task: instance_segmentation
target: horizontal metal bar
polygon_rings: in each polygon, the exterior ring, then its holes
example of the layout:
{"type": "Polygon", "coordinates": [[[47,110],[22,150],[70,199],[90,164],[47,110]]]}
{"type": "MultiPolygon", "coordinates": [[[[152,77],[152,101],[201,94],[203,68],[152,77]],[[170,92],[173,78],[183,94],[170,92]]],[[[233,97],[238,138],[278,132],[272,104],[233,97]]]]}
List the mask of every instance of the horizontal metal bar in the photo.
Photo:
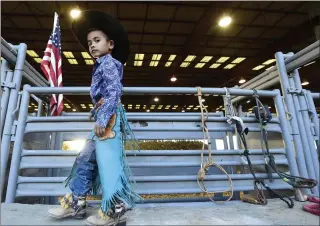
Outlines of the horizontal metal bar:
{"type": "MultiPolygon", "coordinates": [[[[179,140],[198,139],[202,139],[203,141],[203,132],[201,131],[195,131],[191,132],[185,131],[172,131],[169,133],[162,131],[158,133],[156,131],[152,132],[136,131],[135,134],[136,139],[141,140],[160,140],[158,139],[167,140],[179,140]]],[[[62,141],[82,140],[86,140],[88,137],[88,131],[84,132],[63,132],[62,141]]],[[[225,139],[225,132],[220,131],[218,132],[210,132],[210,135],[212,139],[225,139]]],[[[34,134],[30,133],[26,135],[28,135],[32,136],[34,134]]]]}
{"type": "MultiPolygon", "coordinates": [[[[138,151],[126,150],[126,155],[129,156],[173,156],[186,156],[199,155],[203,151],[199,150],[144,150],[138,151]]],[[[74,151],[52,150],[22,150],[22,156],[75,156],[79,154],[79,152],[74,151]]],[[[243,153],[244,151],[243,149],[239,150],[229,150],[225,149],[227,150],[212,150],[212,155],[239,155],[239,153],[243,153]]],[[[285,149],[269,149],[270,153],[275,154],[286,154],[286,153],[285,149]]],[[[262,154],[262,150],[260,149],[250,149],[249,151],[251,155],[260,155],[262,154]]],[[[204,150],[204,155],[208,155],[208,150],[204,150]]]]}
{"type": "MultiPolygon", "coordinates": [[[[26,61],[23,67],[23,69],[28,76],[27,77],[24,73],[23,76],[24,76],[29,80],[34,83],[35,82],[39,85],[43,86],[47,86],[49,83],[49,81],[48,81],[37,71],[26,61]],[[30,76],[33,76],[31,79],[30,76]]],[[[7,44],[6,40],[1,37],[1,56],[8,60],[11,64],[15,65],[15,64],[17,60],[17,52],[15,49],[19,46],[11,46],[8,42],[7,44]]]]}
{"type": "Polygon", "coordinates": [[[319,58],[320,54],[320,46],[318,46],[318,47],[294,60],[289,63],[286,64],[286,68],[288,73],[310,62],[314,60],[315,59],[319,58]]]}
{"type": "MultiPolygon", "coordinates": [[[[178,176],[134,176],[133,178],[136,183],[143,182],[163,182],[186,181],[196,181],[197,179],[197,175],[182,175],[178,176]]],[[[19,175],[17,184],[26,183],[61,183],[65,181],[67,177],[28,177],[20,176],[19,175]]],[[[254,179],[252,175],[253,174],[229,174],[230,178],[233,180],[250,180],[254,179]]],[[[206,175],[205,180],[205,181],[224,180],[228,180],[227,176],[225,175],[206,175]]],[[[256,173],[255,176],[259,179],[268,179],[268,174],[262,173],[256,173]]],[[[280,178],[278,174],[274,173],[273,172],[272,176],[275,180],[280,178]]]]}
{"type": "MultiPolygon", "coordinates": [[[[160,113],[156,112],[152,113],[142,112],[126,112],[126,114],[127,118],[133,116],[143,116],[141,117],[150,116],[199,116],[202,114],[199,112],[186,112],[182,113],[178,112],[162,112],[160,113]]],[[[88,112],[85,113],[81,112],[64,112],[63,111],[62,116],[86,116],[88,117],[90,113],[88,112]]],[[[220,112],[208,113],[209,116],[223,116],[223,112],[221,110],[220,112]]]]}
{"type": "MultiPolygon", "coordinates": [[[[147,94],[197,94],[197,88],[183,87],[176,87],[173,89],[170,87],[124,87],[123,89],[124,95],[129,95],[138,94],[142,95],[147,94]]],[[[90,87],[31,87],[29,86],[25,88],[29,93],[34,94],[58,94],[81,95],[85,95],[90,93],[90,87]]],[[[232,88],[228,88],[231,95],[237,95],[250,96],[254,95],[254,90],[248,90],[232,88]]],[[[202,94],[219,94],[224,95],[226,92],[224,88],[202,88],[202,94]]],[[[275,97],[278,93],[277,91],[257,90],[258,96],[269,97],[275,97]]]]}
{"type": "MultiPolygon", "coordinates": [[[[280,82],[280,78],[281,77],[277,76],[275,77],[271,80],[270,80],[267,82],[263,83],[258,86],[255,85],[257,84],[253,84],[250,88],[254,88],[258,90],[261,89],[266,89],[271,87],[279,83],[280,82]]],[[[235,103],[247,98],[248,97],[242,96],[238,96],[234,98],[230,101],[233,103],[235,103]]],[[[247,87],[246,88],[247,90],[247,87]]]]}
{"type": "MultiPolygon", "coordinates": [[[[285,63],[286,65],[292,62],[305,55],[315,49],[318,49],[319,51],[320,45],[320,41],[316,41],[307,47],[298,52],[291,57],[285,59],[285,63]]],[[[263,78],[269,74],[277,70],[276,66],[274,66],[267,71],[265,71],[259,75],[258,75],[252,79],[240,86],[240,88],[242,88],[247,89],[247,88],[250,84],[254,83],[259,80],[263,78]]],[[[286,66],[287,68],[287,70],[292,70],[298,68],[296,65],[291,64],[289,68],[286,66]]],[[[275,76],[278,76],[278,72],[277,75],[275,76]]],[[[309,61],[311,61],[310,58],[309,61]]],[[[318,56],[319,58],[319,55],[318,56]]]]}
{"type": "MultiPolygon", "coordinates": [[[[62,123],[56,122],[45,122],[41,123],[27,123],[25,130],[25,133],[46,132],[87,132],[92,131],[93,126],[94,122],[81,122],[83,123],[69,122],[62,123]]],[[[134,123],[131,125],[133,132],[141,132],[145,131],[159,133],[159,134],[164,131],[168,133],[171,131],[198,131],[202,131],[200,123],[177,122],[173,123],[169,122],[148,122],[148,125],[141,125],[138,123],[134,123]]],[[[221,122],[208,122],[207,127],[210,132],[234,131],[234,126],[227,123],[221,122]]],[[[261,129],[259,123],[251,123],[246,125],[251,132],[259,132],[261,129]]],[[[270,124],[268,127],[268,132],[276,132],[281,133],[281,127],[277,124],[270,124]]]]}
{"type": "MultiPolygon", "coordinates": [[[[128,115],[127,117],[128,121],[167,121],[188,122],[200,122],[201,120],[201,116],[132,116],[128,115]]],[[[82,116],[56,116],[40,117],[36,117],[28,116],[27,119],[27,123],[34,122],[81,122],[90,121],[88,117],[82,116]]],[[[210,117],[210,115],[206,121],[209,122],[227,122],[227,117],[210,117]]],[[[255,122],[259,121],[255,118],[251,117],[243,117],[242,120],[246,123],[251,122],[255,122]]],[[[279,123],[279,119],[277,118],[272,118],[269,123],[279,123]]]]}
{"type": "MultiPolygon", "coordinates": [[[[199,166],[199,162],[140,162],[138,163],[132,163],[128,165],[133,168],[137,168],[162,167],[190,167],[199,166]]],[[[62,162],[50,163],[51,164],[38,162],[32,163],[27,163],[21,162],[20,167],[20,169],[33,168],[31,169],[40,168],[71,168],[73,164],[73,161],[69,161],[71,162],[61,163],[62,162]]],[[[224,166],[242,166],[243,164],[241,160],[237,160],[239,161],[229,161],[217,162],[219,165],[224,166]]],[[[288,161],[286,159],[282,159],[280,160],[275,160],[276,164],[287,165],[288,165],[288,161]]],[[[263,160],[255,160],[257,161],[252,161],[252,165],[262,165],[266,162],[263,160]]]]}
{"type": "Polygon", "coordinates": [[[311,93],[312,98],[315,99],[320,99],[320,93],[311,93]]]}
{"type": "MultiPolygon", "coordinates": [[[[53,186],[53,184],[49,184],[45,189],[41,188],[41,186],[30,186],[27,188],[21,184],[17,187],[16,197],[27,196],[63,196],[69,190],[61,184],[57,184],[53,186]]],[[[178,194],[199,193],[203,191],[198,187],[197,182],[192,182],[195,186],[188,188],[157,188],[156,184],[152,185],[153,189],[144,188],[140,188],[133,185],[135,191],[139,194],[151,195],[162,194],[178,194]]],[[[238,184],[236,180],[233,186],[233,191],[251,191],[255,189],[251,181],[246,181],[250,183],[243,184],[240,180],[238,184]]],[[[269,183],[268,186],[273,189],[292,189],[292,186],[286,183],[281,180],[276,180],[272,183],[269,183]]],[[[213,192],[224,190],[228,189],[228,186],[219,185],[221,186],[207,186],[208,191],[213,192]]]]}

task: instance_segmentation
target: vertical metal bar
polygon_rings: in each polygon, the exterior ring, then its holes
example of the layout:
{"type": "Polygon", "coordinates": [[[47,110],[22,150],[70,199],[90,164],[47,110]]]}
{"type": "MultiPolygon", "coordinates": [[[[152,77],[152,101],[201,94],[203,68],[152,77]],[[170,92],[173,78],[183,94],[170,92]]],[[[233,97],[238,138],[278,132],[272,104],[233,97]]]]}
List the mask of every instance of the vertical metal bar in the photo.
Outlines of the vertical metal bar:
{"type": "Polygon", "coordinates": [[[233,133],[232,132],[228,132],[229,139],[230,149],[233,150],[235,149],[233,139],[233,133]]]}
{"type": "MultiPolygon", "coordinates": [[[[305,134],[309,144],[309,148],[314,166],[314,167],[316,178],[320,178],[319,175],[319,165],[316,147],[315,146],[315,140],[311,132],[311,125],[307,110],[307,107],[306,100],[303,96],[299,95],[298,99],[300,106],[300,110],[304,126],[303,127],[305,130],[305,134]]],[[[293,78],[290,78],[291,85],[297,89],[301,91],[302,91],[302,88],[298,70],[294,70],[292,74],[293,74],[293,78]]]]}
{"type": "Polygon", "coordinates": [[[1,63],[1,82],[4,81],[5,81],[6,72],[9,68],[9,62],[5,59],[3,59],[1,63]]]}
{"type": "MultiPolygon", "coordinates": [[[[312,179],[314,179],[318,178],[316,172],[314,162],[315,162],[311,153],[309,141],[308,136],[308,131],[307,133],[308,128],[307,128],[308,126],[304,121],[301,115],[302,106],[300,105],[299,100],[297,95],[292,95],[292,97],[294,105],[295,113],[297,117],[298,125],[300,130],[300,134],[304,134],[304,139],[302,138],[303,141],[307,143],[308,147],[309,148],[304,150],[304,151],[309,153],[311,157],[310,161],[312,161],[312,166],[310,170],[314,172],[315,176],[316,177],[312,179]]],[[[289,84],[292,87],[294,87],[294,82],[292,78],[288,78],[289,84]]],[[[307,156],[305,156],[305,159],[309,157],[307,156]]],[[[310,173],[309,174],[310,176],[310,173]]]]}
{"type": "Polygon", "coordinates": [[[320,145],[320,133],[319,128],[320,130],[319,126],[320,124],[318,116],[313,99],[311,95],[311,92],[309,91],[303,90],[303,91],[305,94],[307,98],[309,106],[310,107],[313,114],[312,121],[314,123],[315,127],[316,134],[319,140],[318,141],[320,145]]]}
{"type": "MultiPolygon", "coordinates": [[[[302,165],[301,160],[298,159],[298,165],[295,157],[295,153],[293,149],[292,142],[289,129],[289,124],[286,117],[281,95],[279,90],[279,95],[278,95],[274,98],[276,110],[280,121],[280,125],[282,133],[282,137],[284,142],[288,160],[290,173],[294,176],[307,175],[307,171],[305,167],[305,165],[302,165]],[[298,172],[298,168],[299,166],[299,170],[298,172]]],[[[297,190],[296,188],[296,194],[300,194],[304,195],[306,194],[310,194],[310,191],[306,189],[302,189],[298,188],[297,190]]],[[[294,139],[298,141],[298,145],[297,146],[302,149],[301,144],[301,140],[300,143],[296,137],[298,136],[294,136],[293,135],[294,139]]],[[[303,200],[302,196],[298,200],[303,200]]],[[[296,155],[298,155],[297,151],[297,147],[296,150],[296,155]]],[[[301,151],[299,155],[303,154],[301,153],[301,151]]]]}
{"type": "Polygon", "coordinates": [[[1,195],[2,195],[5,179],[7,163],[9,155],[9,149],[11,137],[11,132],[14,118],[12,114],[12,113],[16,107],[18,95],[18,93],[20,89],[22,77],[22,73],[23,67],[25,61],[27,46],[27,45],[23,43],[19,45],[20,47],[18,52],[17,61],[15,66],[13,82],[15,83],[15,89],[11,89],[9,102],[7,112],[5,123],[3,131],[1,146],[1,195]]]}
{"type": "Polygon", "coordinates": [[[26,124],[26,120],[28,113],[28,107],[30,98],[30,94],[29,93],[26,89],[30,85],[25,85],[24,88],[19,115],[17,128],[15,140],[13,150],[11,163],[9,175],[7,193],[5,202],[8,203],[13,203],[15,199],[16,192],[17,186],[17,182],[19,169],[21,158],[21,154],[23,142],[23,138],[26,124]]]}
{"type": "MultiPolygon", "coordinates": [[[[315,173],[313,169],[313,164],[310,153],[305,149],[308,149],[308,142],[300,136],[302,129],[300,131],[299,126],[304,126],[301,119],[297,118],[294,104],[293,100],[292,95],[288,93],[289,84],[288,77],[284,63],[284,58],[281,52],[277,52],[275,55],[276,59],[277,67],[280,77],[282,92],[285,98],[285,102],[289,111],[291,115],[291,120],[290,118],[292,132],[295,148],[300,176],[307,178],[311,177],[311,178],[315,179],[315,173]]],[[[314,191],[318,190],[316,187],[314,191]]]]}
{"type": "Polygon", "coordinates": [[[37,117],[40,117],[42,113],[42,107],[43,101],[40,99],[38,103],[38,106],[37,117]]]}
{"type": "MultiPolygon", "coordinates": [[[[1,99],[1,128],[0,126],[1,131],[0,132],[2,137],[3,126],[4,128],[5,117],[7,112],[8,104],[10,93],[10,88],[6,87],[3,88],[3,93],[1,99]]],[[[5,79],[6,82],[12,82],[13,74],[13,72],[12,71],[8,71],[6,76],[5,79]]]]}

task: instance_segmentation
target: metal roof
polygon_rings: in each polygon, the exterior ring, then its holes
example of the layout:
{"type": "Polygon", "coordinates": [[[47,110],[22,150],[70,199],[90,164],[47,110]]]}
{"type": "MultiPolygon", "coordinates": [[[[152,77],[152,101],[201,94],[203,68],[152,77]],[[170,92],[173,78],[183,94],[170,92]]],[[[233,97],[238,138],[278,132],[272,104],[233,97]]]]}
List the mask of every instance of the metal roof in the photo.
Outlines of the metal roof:
{"type": "MultiPolygon", "coordinates": [[[[131,54],[124,70],[123,86],[146,86],[193,87],[197,86],[206,87],[232,87],[239,84],[240,77],[248,80],[275,64],[262,65],[267,61],[274,58],[276,51],[295,52],[300,50],[315,41],[314,26],[311,22],[309,12],[314,7],[320,7],[320,2],[301,2],[297,1],[287,2],[228,2],[155,2],[69,2],[30,2],[23,1],[19,2],[1,2],[1,28],[2,36],[9,42],[15,44],[22,42],[28,44],[28,50],[34,50],[41,59],[52,29],[54,12],[59,13],[62,41],[62,51],[72,52],[78,64],[70,64],[67,58],[63,55],[63,86],[90,86],[92,65],[87,65],[81,53],[84,51],[73,35],[70,29],[70,10],[77,7],[81,10],[92,9],[97,9],[105,11],[118,18],[128,31],[131,45],[131,54]],[[229,15],[233,20],[229,27],[223,28],[218,26],[218,21],[224,15],[229,15]],[[136,54],[143,54],[142,66],[135,66],[135,60],[136,54]],[[151,63],[153,55],[158,53],[158,63],[151,63]],[[169,80],[174,74],[178,81],[173,83],[169,80]],[[181,67],[182,63],[189,60],[186,67],[181,67]],[[260,65],[264,66],[258,70],[252,69],[260,65]],[[175,55],[174,60],[170,60],[170,55],[175,55]],[[220,57],[227,57],[224,62],[220,57]],[[241,58],[246,58],[238,63],[241,58]]],[[[159,96],[159,102],[154,102],[154,96],[124,96],[122,101],[128,111],[144,111],[154,105],[154,111],[180,111],[184,109],[188,111],[194,111],[194,107],[187,110],[188,106],[197,105],[197,98],[191,95],[165,96],[159,96]],[[127,108],[130,103],[132,108],[127,108]],[[170,105],[168,109],[164,108],[170,105]]],[[[307,79],[310,83],[307,88],[318,92],[320,66],[318,62],[300,70],[302,79],[307,79]]],[[[76,109],[83,110],[81,104],[88,106],[91,102],[89,97],[66,96],[76,109]]],[[[205,98],[211,112],[222,104],[222,97],[209,96],[205,98]]],[[[29,55],[26,59],[41,73],[40,65],[29,55]]]]}

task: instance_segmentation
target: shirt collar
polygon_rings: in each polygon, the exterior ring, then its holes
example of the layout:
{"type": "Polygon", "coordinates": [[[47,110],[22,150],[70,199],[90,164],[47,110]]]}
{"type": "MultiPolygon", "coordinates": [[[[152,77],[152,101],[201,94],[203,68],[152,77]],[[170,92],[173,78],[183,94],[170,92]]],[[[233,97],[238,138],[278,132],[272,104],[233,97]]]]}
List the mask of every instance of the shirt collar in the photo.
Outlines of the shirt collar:
{"type": "Polygon", "coordinates": [[[99,65],[100,64],[106,59],[109,57],[111,57],[111,54],[107,54],[105,55],[100,57],[96,59],[96,63],[97,61],[99,65]]]}

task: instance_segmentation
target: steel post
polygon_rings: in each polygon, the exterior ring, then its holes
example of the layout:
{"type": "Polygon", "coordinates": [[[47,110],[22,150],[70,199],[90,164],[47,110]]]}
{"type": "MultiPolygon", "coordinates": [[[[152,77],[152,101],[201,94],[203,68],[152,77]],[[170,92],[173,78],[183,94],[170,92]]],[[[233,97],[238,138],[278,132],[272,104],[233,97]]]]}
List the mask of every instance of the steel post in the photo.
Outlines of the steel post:
{"type": "MultiPolygon", "coordinates": [[[[6,86],[4,86],[3,91],[3,93],[1,97],[1,122],[0,133],[2,137],[2,134],[5,120],[6,112],[7,114],[8,103],[10,95],[10,88],[6,86]]],[[[11,83],[12,81],[13,76],[13,72],[12,71],[8,71],[6,76],[5,81],[7,83],[11,83]]]]}
{"type": "Polygon", "coordinates": [[[8,183],[8,187],[6,195],[6,199],[5,202],[8,203],[13,203],[15,199],[15,195],[17,186],[18,175],[22,149],[24,132],[26,124],[26,120],[28,113],[28,106],[30,98],[30,94],[26,91],[26,87],[29,87],[29,85],[25,85],[24,87],[20,109],[18,121],[18,124],[16,132],[16,136],[14,144],[12,157],[9,176],[8,183]]]}
{"type": "Polygon", "coordinates": [[[25,61],[27,46],[26,44],[20,44],[20,46],[17,57],[17,61],[15,67],[13,78],[13,82],[15,85],[15,89],[11,89],[10,92],[10,97],[8,106],[7,111],[6,120],[5,120],[3,132],[1,146],[1,196],[2,194],[5,180],[6,170],[9,155],[9,151],[11,136],[11,132],[14,119],[13,115],[12,114],[17,105],[18,93],[20,89],[22,77],[22,73],[23,67],[25,61]]]}
{"type": "MultiPolygon", "coordinates": [[[[309,148],[314,165],[315,172],[316,178],[320,179],[319,172],[319,164],[317,152],[315,145],[315,141],[314,137],[311,132],[311,128],[312,129],[308,113],[308,107],[306,102],[306,98],[303,96],[299,95],[299,97],[295,96],[297,97],[300,105],[300,115],[301,114],[304,126],[303,127],[305,130],[305,134],[309,144],[309,148]]],[[[288,79],[291,83],[292,87],[293,87],[300,92],[302,92],[302,88],[298,70],[296,70],[292,72],[293,77],[288,79]]],[[[299,105],[296,105],[296,107],[299,107],[299,105]]]]}
{"type": "MultiPolygon", "coordinates": [[[[301,138],[301,131],[303,131],[303,123],[302,118],[297,116],[295,107],[292,95],[288,93],[289,86],[288,77],[284,63],[284,59],[283,54],[279,52],[274,56],[276,57],[278,72],[279,70],[282,92],[285,98],[285,102],[289,112],[290,112],[291,116],[290,123],[291,121],[292,136],[293,136],[296,153],[299,170],[299,172],[302,177],[316,179],[315,173],[313,167],[313,162],[310,154],[308,150],[309,146],[307,140],[301,138]],[[307,170],[306,168],[307,165],[307,170]]],[[[312,190],[315,192],[319,191],[317,187],[312,190]]]]}

